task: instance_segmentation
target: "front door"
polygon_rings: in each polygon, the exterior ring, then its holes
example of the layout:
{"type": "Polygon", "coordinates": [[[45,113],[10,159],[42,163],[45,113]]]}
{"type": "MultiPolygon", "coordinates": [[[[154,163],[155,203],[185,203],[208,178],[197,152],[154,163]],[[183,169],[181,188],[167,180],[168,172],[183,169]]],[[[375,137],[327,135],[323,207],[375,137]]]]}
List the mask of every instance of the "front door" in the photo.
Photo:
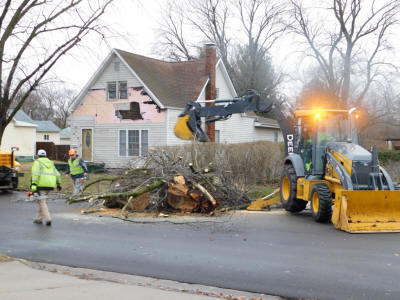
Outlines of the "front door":
{"type": "Polygon", "coordinates": [[[93,142],[92,137],[92,129],[82,129],[82,156],[83,160],[88,161],[92,161],[92,146],[93,142]]]}

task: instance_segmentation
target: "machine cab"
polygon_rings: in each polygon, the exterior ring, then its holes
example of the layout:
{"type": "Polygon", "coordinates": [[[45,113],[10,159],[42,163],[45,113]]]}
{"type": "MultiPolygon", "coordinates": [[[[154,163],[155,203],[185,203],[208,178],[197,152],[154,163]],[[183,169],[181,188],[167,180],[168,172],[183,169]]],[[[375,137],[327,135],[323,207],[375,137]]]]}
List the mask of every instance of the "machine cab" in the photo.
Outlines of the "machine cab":
{"type": "Polygon", "coordinates": [[[299,153],[303,159],[305,171],[307,175],[313,175],[319,177],[323,175],[325,171],[326,150],[329,144],[333,142],[342,142],[358,144],[358,138],[356,122],[359,117],[359,112],[354,109],[348,110],[324,109],[313,109],[311,110],[298,110],[294,113],[297,120],[298,145],[299,153]]]}

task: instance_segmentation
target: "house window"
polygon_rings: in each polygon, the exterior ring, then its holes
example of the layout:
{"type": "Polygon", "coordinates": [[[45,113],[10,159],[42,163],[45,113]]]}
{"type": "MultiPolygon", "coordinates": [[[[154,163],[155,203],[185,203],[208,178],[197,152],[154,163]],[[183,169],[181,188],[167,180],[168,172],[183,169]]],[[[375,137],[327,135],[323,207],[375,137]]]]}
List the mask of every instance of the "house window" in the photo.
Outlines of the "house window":
{"type": "Polygon", "coordinates": [[[108,99],[111,100],[116,99],[117,95],[117,87],[116,82],[108,82],[107,85],[107,91],[108,99]]]}
{"type": "Polygon", "coordinates": [[[147,155],[148,151],[148,130],[119,130],[119,156],[143,156],[147,155]]]}
{"type": "Polygon", "coordinates": [[[128,99],[128,94],[127,81],[114,81],[110,82],[107,82],[107,94],[108,100],[124,99],[128,99]]]}
{"type": "Polygon", "coordinates": [[[127,85],[127,81],[119,81],[118,83],[119,99],[127,99],[128,97],[127,85]]]}
{"type": "Polygon", "coordinates": [[[216,88],[216,94],[215,98],[218,99],[220,96],[220,92],[219,88],[216,88]]]}
{"type": "Polygon", "coordinates": [[[278,142],[278,131],[274,131],[274,142],[278,142]]]}
{"type": "Polygon", "coordinates": [[[44,140],[48,141],[49,139],[49,134],[44,134],[44,140]]]}

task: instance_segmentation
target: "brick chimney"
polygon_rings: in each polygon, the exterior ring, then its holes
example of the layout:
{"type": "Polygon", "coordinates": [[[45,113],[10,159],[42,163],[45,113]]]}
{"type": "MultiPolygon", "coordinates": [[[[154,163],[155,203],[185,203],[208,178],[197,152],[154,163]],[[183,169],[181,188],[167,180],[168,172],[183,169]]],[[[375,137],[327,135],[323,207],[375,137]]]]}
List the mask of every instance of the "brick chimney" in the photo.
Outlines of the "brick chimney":
{"type": "MultiPolygon", "coordinates": [[[[209,77],[209,81],[206,88],[206,100],[211,100],[216,99],[216,48],[215,44],[211,43],[207,43],[205,46],[205,69],[206,73],[209,77]]],[[[205,123],[206,134],[211,142],[215,142],[215,122],[211,122],[209,123],[205,123]]],[[[208,103],[205,105],[214,105],[214,103],[208,103]]]]}

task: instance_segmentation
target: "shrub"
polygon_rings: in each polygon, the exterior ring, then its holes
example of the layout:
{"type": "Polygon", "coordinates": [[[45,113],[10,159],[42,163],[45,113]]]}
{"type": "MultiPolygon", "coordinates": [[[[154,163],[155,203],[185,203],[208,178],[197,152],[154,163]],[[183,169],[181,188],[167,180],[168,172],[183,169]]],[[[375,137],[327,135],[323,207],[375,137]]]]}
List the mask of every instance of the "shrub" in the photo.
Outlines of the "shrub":
{"type": "Polygon", "coordinates": [[[195,167],[200,169],[211,168],[217,171],[225,172],[236,184],[251,185],[274,182],[278,181],[280,176],[283,164],[283,148],[281,144],[272,142],[262,141],[264,142],[258,142],[235,144],[227,144],[205,143],[204,144],[194,143],[190,145],[178,147],[167,147],[157,148],[157,151],[161,150],[166,152],[172,158],[181,157],[187,163],[193,163],[195,167]]]}

